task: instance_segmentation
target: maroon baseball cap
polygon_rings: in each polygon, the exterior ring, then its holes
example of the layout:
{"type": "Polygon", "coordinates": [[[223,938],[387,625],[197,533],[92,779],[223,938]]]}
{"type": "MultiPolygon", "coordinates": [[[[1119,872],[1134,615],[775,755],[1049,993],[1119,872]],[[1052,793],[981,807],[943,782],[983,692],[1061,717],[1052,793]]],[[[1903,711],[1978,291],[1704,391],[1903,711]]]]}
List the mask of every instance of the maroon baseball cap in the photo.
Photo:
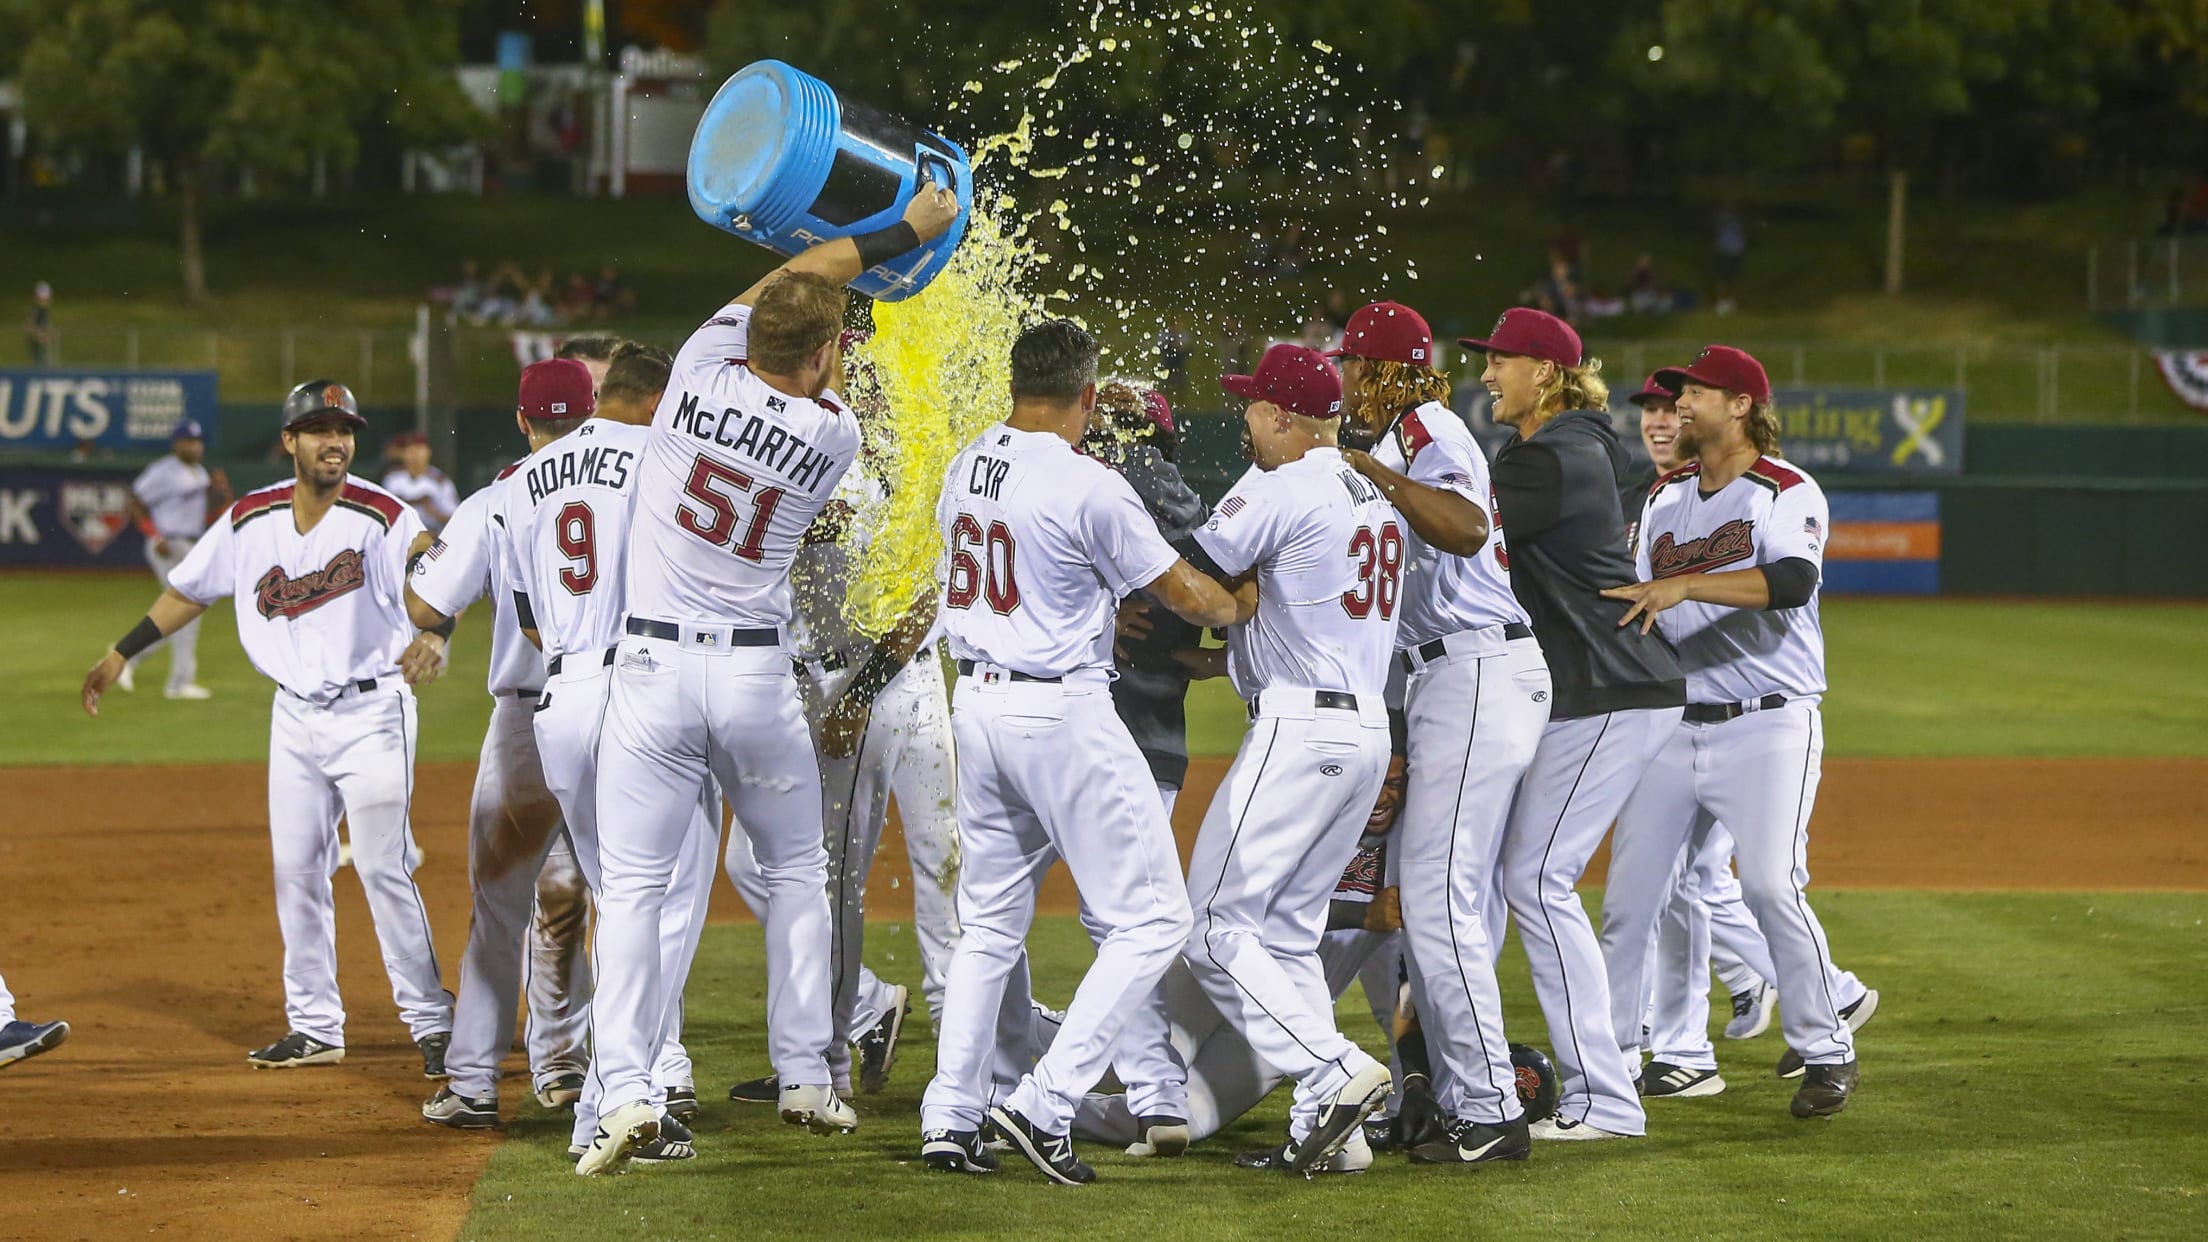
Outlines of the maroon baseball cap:
{"type": "Polygon", "coordinates": [[[1502,312],[1488,338],[1461,338],[1458,345],[1479,352],[1519,355],[1552,362],[1562,367],[1578,367],[1584,359],[1583,345],[1576,331],[1562,319],[1533,308],[1515,307],[1502,312]]]}
{"type": "Polygon", "coordinates": [[[1391,300],[1367,305],[1353,314],[1345,328],[1341,347],[1326,352],[1328,357],[1352,356],[1377,361],[1390,361],[1428,367],[1434,366],[1433,337],[1427,322],[1413,309],[1391,300]]]}
{"type": "Polygon", "coordinates": [[[1168,399],[1161,392],[1152,389],[1143,391],[1141,397],[1144,415],[1163,436],[1174,437],[1178,434],[1174,417],[1168,399]]]}
{"type": "Polygon", "coordinates": [[[522,371],[519,387],[519,408],[523,417],[532,420],[562,420],[589,417],[595,410],[593,386],[588,368],[579,360],[555,358],[530,364],[522,371]]]}
{"type": "Polygon", "coordinates": [[[1676,393],[1688,383],[1744,394],[1759,404],[1768,403],[1772,397],[1767,373],[1761,364],[1744,350],[1724,345],[1711,345],[1705,347],[1687,368],[1662,368],[1653,375],[1653,381],[1676,393]]]}
{"type": "Polygon", "coordinates": [[[1341,376],[1334,364],[1318,351],[1300,345],[1283,343],[1269,347],[1252,375],[1222,375],[1221,384],[1225,392],[1254,401],[1267,401],[1300,416],[1316,418],[1337,418],[1342,412],[1341,376]]]}
{"type": "Polygon", "coordinates": [[[1677,391],[1660,383],[1660,371],[1649,375],[1641,389],[1628,397],[1631,402],[1644,408],[1658,402],[1668,403],[1676,401],[1677,391]]]}

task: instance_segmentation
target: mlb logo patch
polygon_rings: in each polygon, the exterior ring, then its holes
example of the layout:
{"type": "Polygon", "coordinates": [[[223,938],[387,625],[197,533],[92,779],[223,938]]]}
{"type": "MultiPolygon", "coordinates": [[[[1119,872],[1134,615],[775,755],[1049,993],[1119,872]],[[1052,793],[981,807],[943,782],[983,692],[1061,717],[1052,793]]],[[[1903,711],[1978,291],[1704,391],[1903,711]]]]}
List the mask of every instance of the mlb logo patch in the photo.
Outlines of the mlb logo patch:
{"type": "Polygon", "coordinates": [[[1427,350],[1423,347],[1413,347],[1410,352],[1412,361],[1424,361],[1426,358],[1427,350]]]}
{"type": "Polygon", "coordinates": [[[718,647],[720,640],[720,633],[712,631],[701,631],[693,634],[692,639],[693,644],[703,647],[718,647]]]}
{"type": "Polygon", "coordinates": [[[567,411],[567,403],[563,401],[561,402],[552,402],[549,406],[550,412],[556,414],[565,414],[567,411]]]}

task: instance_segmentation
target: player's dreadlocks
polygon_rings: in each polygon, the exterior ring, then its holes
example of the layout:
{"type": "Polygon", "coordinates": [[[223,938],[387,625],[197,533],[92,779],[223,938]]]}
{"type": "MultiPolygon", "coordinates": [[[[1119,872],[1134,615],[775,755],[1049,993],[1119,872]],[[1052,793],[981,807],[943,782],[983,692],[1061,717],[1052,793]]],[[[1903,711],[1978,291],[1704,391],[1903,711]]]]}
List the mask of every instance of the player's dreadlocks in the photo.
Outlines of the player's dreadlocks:
{"type": "Polygon", "coordinates": [[[1400,411],[1434,401],[1447,403],[1451,393],[1451,383],[1447,373],[1436,368],[1391,360],[1368,360],[1364,362],[1364,376],[1356,391],[1350,425],[1384,430],[1400,411]]]}

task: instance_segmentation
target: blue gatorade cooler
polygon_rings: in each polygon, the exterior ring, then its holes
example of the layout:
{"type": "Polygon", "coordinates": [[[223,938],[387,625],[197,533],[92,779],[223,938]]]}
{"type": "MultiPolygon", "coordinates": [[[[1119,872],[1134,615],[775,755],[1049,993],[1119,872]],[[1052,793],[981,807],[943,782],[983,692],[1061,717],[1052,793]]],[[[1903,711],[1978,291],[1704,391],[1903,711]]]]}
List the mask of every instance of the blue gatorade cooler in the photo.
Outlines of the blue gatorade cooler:
{"type": "Polygon", "coordinates": [[[794,255],[825,241],[877,231],[896,223],[923,181],[955,190],[959,217],[941,237],[863,273],[850,287],[884,301],[898,301],[919,291],[943,269],[963,236],[972,200],[971,170],[966,152],[948,140],[838,95],[828,84],[785,63],[765,59],[740,70],[717,91],[696,128],[688,157],[687,186],[693,210],[706,222],[785,255],[794,255]]]}

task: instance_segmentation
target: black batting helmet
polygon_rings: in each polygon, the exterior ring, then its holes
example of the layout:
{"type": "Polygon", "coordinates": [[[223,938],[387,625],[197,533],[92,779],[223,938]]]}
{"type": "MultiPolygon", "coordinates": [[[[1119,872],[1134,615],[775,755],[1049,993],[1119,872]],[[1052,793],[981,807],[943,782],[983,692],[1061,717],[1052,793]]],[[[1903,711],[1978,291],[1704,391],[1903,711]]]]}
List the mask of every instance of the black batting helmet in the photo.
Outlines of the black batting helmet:
{"type": "Polygon", "coordinates": [[[333,380],[317,379],[296,386],[286,397],[282,405],[283,430],[292,430],[307,423],[336,417],[358,428],[367,427],[367,421],[359,412],[357,400],[347,387],[333,380]]]}
{"type": "Polygon", "coordinates": [[[1560,1081],[1555,1067],[1544,1053],[1532,1046],[1513,1043],[1508,1046],[1515,1073],[1517,1093],[1529,1124],[1554,1116],[1559,1099],[1560,1081]]]}

